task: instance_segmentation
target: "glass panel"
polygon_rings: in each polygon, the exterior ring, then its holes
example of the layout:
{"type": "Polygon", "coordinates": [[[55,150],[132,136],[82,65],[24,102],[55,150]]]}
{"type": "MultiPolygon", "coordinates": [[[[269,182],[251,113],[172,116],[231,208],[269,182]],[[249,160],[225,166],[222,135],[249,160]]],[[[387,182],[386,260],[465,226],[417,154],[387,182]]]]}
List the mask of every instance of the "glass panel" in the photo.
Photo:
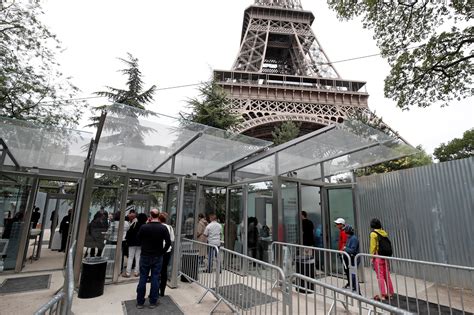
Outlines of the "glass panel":
{"type": "Polygon", "coordinates": [[[249,184],[248,188],[247,209],[248,214],[247,225],[247,237],[248,255],[254,258],[268,262],[271,260],[271,244],[274,239],[273,236],[277,234],[277,222],[276,224],[277,217],[273,215],[273,183],[269,181],[264,182],[249,184]]]}
{"type": "Polygon", "coordinates": [[[197,220],[196,207],[196,201],[197,187],[196,183],[185,182],[184,189],[183,212],[183,216],[182,236],[189,239],[195,239],[195,220],[197,220]]]}
{"type": "Polygon", "coordinates": [[[271,176],[275,175],[275,157],[272,155],[254,163],[242,168],[237,170],[235,174],[235,179],[238,181],[256,178],[264,176],[271,176]]]}
{"type": "MultiPolygon", "coordinates": [[[[149,111],[135,109],[121,104],[116,104],[109,107],[96,157],[96,164],[106,166],[113,164],[132,169],[152,171],[170,156],[187,144],[189,145],[176,155],[175,173],[183,175],[195,173],[199,176],[203,176],[213,172],[227,165],[231,162],[242,158],[271,144],[269,142],[194,123],[189,122],[184,125],[177,119],[149,111]],[[196,135],[201,135],[193,141],[189,143],[196,135]]],[[[165,168],[159,168],[159,172],[165,171],[165,168]]]]}
{"type": "Polygon", "coordinates": [[[19,121],[14,119],[0,118],[1,132],[1,136],[17,161],[22,167],[35,167],[47,169],[74,171],[82,172],[84,166],[84,162],[93,134],[88,132],[74,130],[61,128],[55,128],[37,125],[23,121],[19,121]]]}
{"type": "MultiPolygon", "coordinates": [[[[323,248],[323,231],[322,216],[320,200],[320,188],[316,186],[311,186],[301,185],[301,207],[302,211],[306,211],[307,215],[307,219],[312,222],[313,228],[313,242],[314,246],[323,248]]],[[[306,233],[303,230],[303,240],[306,233]]]]}
{"type": "Polygon", "coordinates": [[[210,221],[208,216],[211,212],[217,215],[217,221],[222,225],[221,236],[221,241],[224,241],[225,229],[225,217],[226,189],[222,187],[206,186],[202,186],[199,190],[200,192],[198,208],[198,223],[197,221],[198,228],[197,235],[197,240],[204,242],[207,242],[207,238],[202,234],[199,238],[198,234],[204,233],[204,228],[210,221]],[[200,224],[201,219],[205,220],[200,224]]]}
{"type": "Polygon", "coordinates": [[[1,236],[0,241],[0,272],[7,270],[13,270],[15,269],[22,231],[24,227],[24,214],[26,209],[28,196],[31,190],[31,178],[21,176],[8,176],[2,175],[0,179],[0,232],[1,236]]]}
{"type": "Polygon", "coordinates": [[[240,188],[230,189],[229,194],[229,217],[227,223],[230,227],[226,230],[225,247],[231,250],[241,253],[243,252],[243,235],[242,231],[243,227],[243,195],[242,188],[238,187],[240,188]]]}
{"type": "MultiPolygon", "coordinates": [[[[347,224],[349,224],[355,227],[355,216],[353,204],[353,196],[351,188],[342,188],[338,189],[328,189],[329,214],[330,238],[330,249],[343,249],[339,247],[340,231],[334,222],[338,218],[343,218],[347,224]]],[[[342,247],[346,244],[341,244],[342,247]]]]}
{"type": "Polygon", "coordinates": [[[178,183],[168,184],[167,203],[167,207],[166,211],[168,212],[170,221],[169,224],[173,227],[174,231],[177,231],[176,226],[177,207],[178,189],[178,183]]]}
{"type": "Polygon", "coordinates": [[[127,206],[127,214],[133,210],[136,214],[143,213],[149,215],[151,209],[155,208],[159,210],[160,212],[163,211],[164,195],[166,187],[166,183],[158,181],[147,180],[134,178],[129,179],[129,188],[127,206]]]}
{"type": "Polygon", "coordinates": [[[293,244],[300,244],[299,225],[300,217],[298,213],[298,200],[297,183],[293,182],[283,182],[281,185],[282,200],[283,208],[283,212],[284,240],[285,242],[293,244]]]}
{"type": "Polygon", "coordinates": [[[95,173],[94,178],[94,184],[89,211],[89,223],[86,235],[84,252],[86,256],[94,257],[95,256],[101,256],[107,260],[106,279],[107,282],[112,281],[115,263],[121,264],[120,273],[124,265],[124,239],[129,227],[128,221],[124,224],[123,239],[118,239],[118,230],[120,222],[120,205],[122,196],[125,192],[124,187],[124,177],[114,175],[99,173],[95,173]],[[122,256],[119,262],[115,262],[115,254],[117,246],[122,246],[122,256]]]}

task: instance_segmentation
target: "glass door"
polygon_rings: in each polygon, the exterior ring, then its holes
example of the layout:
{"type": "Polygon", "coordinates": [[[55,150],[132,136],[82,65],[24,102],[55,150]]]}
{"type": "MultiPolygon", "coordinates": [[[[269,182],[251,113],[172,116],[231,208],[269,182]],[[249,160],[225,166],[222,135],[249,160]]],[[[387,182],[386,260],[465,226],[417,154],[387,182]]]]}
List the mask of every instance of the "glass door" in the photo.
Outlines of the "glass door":
{"type": "Polygon", "coordinates": [[[340,229],[335,225],[334,221],[339,218],[343,218],[347,224],[352,225],[355,229],[355,209],[353,199],[353,192],[352,188],[327,188],[328,208],[328,214],[329,236],[329,248],[338,250],[342,248],[340,248],[340,229]]]}

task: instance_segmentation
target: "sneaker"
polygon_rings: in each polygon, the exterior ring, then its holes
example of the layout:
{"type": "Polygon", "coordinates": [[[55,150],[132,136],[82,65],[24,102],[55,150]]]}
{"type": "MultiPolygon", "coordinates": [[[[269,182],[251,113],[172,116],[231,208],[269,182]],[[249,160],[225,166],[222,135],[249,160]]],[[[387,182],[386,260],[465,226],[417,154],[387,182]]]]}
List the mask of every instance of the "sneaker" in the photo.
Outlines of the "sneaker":
{"type": "Polygon", "coordinates": [[[136,307],[138,309],[143,309],[144,307],[144,305],[142,304],[137,304],[136,307]]]}
{"type": "Polygon", "coordinates": [[[122,277],[129,278],[130,278],[131,275],[129,275],[131,274],[126,272],[122,274],[122,277]]]}
{"type": "Polygon", "coordinates": [[[139,277],[139,272],[135,272],[134,275],[135,277],[139,277]]]}
{"type": "Polygon", "coordinates": [[[150,309],[153,309],[157,307],[159,303],[158,302],[156,303],[151,303],[149,306],[150,309]]]}

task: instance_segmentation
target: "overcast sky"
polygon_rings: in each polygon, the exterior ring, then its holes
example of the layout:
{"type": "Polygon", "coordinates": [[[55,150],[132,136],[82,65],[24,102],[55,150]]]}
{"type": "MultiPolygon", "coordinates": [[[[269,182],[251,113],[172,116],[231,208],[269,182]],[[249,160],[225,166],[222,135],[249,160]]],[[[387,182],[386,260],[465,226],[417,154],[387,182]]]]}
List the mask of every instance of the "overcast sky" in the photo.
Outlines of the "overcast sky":
{"type": "MultiPolygon", "coordinates": [[[[80,96],[90,96],[94,91],[104,90],[105,85],[123,88],[126,78],[117,72],[122,66],[116,57],[124,57],[128,51],[139,59],[146,87],[155,84],[160,88],[196,83],[210,79],[212,69],[230,70],[239,48],[244,8],[252,4],[254,0],[175,0],[167,1],[137,0],[133,1],[113,0],[75,0],[44,0],[43,5],[45,12],[44,21],[62,42],[65,49],[59,59],[62,64],[64,73],[73,76],[73,83],[81,89],[80,96]]],[[[383,81],[389,70],[387,62],[378,56],[354,61],[334,63],[342,78],[366,81],[369,94],[369,107],[413,145],[421,144],[429,153],[442,142],[446,142],[455,137],[461,137],[464,131],[474,126],[474,111],[471,98],[442,108],[436,105],[423,109],[415,108],[409,111],[402,111],[395,106],[394,102],[383,97],[383,81]]],[[[363,29],[359,21],[341,22],[336,18],[336,14],[328,9],[326,0],[302,0],[304,9],[312,11],[316,17],[312,28],[332,62],[379,52],[371,32],[363,29]]],[[[195,87],[157,91],[154,103],[149,105],[147,109],[176,116],[181,111],[185,111],[186,99],[197,94],[195,87]]],[[[91,100],[90,105],[104,104],[99,100],[91,100]]]]}

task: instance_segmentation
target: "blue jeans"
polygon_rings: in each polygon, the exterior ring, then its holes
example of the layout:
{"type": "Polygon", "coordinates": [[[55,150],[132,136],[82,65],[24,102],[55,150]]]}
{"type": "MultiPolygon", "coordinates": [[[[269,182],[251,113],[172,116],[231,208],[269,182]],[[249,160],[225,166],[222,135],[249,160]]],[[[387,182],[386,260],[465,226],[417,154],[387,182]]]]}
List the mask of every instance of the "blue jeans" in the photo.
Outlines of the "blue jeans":
{"type": "Polygon", "coordinates": [[[147,278],[151,270],[151,287],[149,297],[150,304],[156,304],[158,300],[158,292],[160,281],[160,274],[162,266],[163,258],[162,256],[156,257],[144,256],[140,256],[140,275],[139,282],[137,288],[137,304],[142,306],[145,302],[145,298],[147,278]]]}
{"type": "Polygon", "coordinates": [[[207,272],[211,273],[212,271],[213,258],[216,257],[217,257],[217,252],[215,248],[213,247],[209,247],[208,250],[208,265],[207,272]]]}

